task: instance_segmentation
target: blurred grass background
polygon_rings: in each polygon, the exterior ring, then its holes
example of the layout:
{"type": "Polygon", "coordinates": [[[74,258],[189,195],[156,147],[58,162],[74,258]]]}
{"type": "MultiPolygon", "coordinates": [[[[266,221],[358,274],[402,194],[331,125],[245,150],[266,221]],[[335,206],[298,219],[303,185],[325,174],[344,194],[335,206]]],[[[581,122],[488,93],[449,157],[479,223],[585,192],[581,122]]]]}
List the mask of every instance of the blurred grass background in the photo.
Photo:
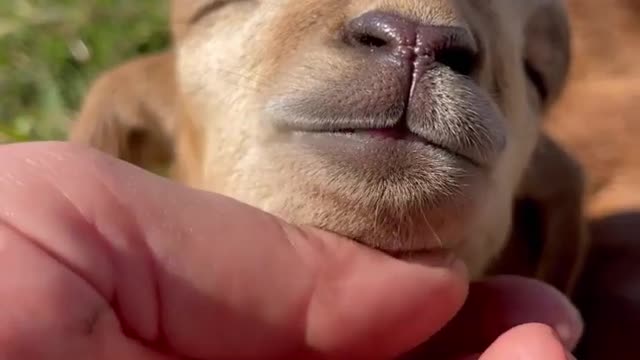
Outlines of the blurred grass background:
{"type": "Polygon", "coordinates": [[[78,109],[91,81],[102,71],[136,55],[156,51],[165,47],[168,43],[167,0],[0,0],[0,143],[64,138],[70,120],[78,109]]]}

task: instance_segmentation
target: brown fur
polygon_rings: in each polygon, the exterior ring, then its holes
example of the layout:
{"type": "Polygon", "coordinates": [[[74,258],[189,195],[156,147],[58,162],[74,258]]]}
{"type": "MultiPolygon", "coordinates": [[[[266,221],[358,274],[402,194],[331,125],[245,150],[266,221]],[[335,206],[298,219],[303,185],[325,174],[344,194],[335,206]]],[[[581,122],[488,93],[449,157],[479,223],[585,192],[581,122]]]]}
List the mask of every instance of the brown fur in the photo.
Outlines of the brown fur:
{"type": "Polygon", "coordinates": [[[640,348],[637,344],[636,328],[640,320],[640,208],[640,144],[640,68],[636,65],[640,54],[640,3],[630,0],[616,0],[607,2],[606,7],[598,0],[570,0],[569,4],[574,36],[573,47],[574,59],[569,84],[563,97],[551,113],[546,125],[547,131],[579,161],[586,171],[587,199],[587,215],[590,223],[593,245],[585,266],[585,273],[579,285],[577,300],[587,324],[585,338],[577,356],[581,359],[640,359],[640,348]]]}
{"type": "MultiPolygon", "coordinates": [[[[366,1],[360,0],[286,1],[279,5],[266,1],[262,5],[246,0],[202,2],[192,1],[173,2],[172,29],[176,42],[178,81],[181,87],[176,107],[180,113],[169,137],[175,140],[174,178],[190,185],[227,194],[272,212],[296,223],[314,225],[344,234],[373,246],[395,251],[420,250],[427,246],[422,239],[436,236],[443,246],[458,251],[467,262],[475,276],[481,275],[504,246],[509,230],[514,195],[544,205],[544,261],[528,270],[564,289],[569,289],[574,277],[572,263],[579,263],[572,255],[582,243],[580,215],[580,172],[568,157],[548,156],[560,152],[549,140],[542,141],[532,163],[528,164],[538,137],[538,119],[562,88],[568,57],[565,17],[555,1],[494,0],[478,5],[471,1],[438,1],[428,2],[409,0],[366,1]],[[482,65],[476,75],[477,91],[491,95],[491,100],[504,116],[492,131],[504,132],[508,145],[493,162],[486,177],[462,204],[446,200],[448,191],[458,191],[452,174],[432,175],[424,181],[419,168],[393,179],[394,168],[382,169],[373,177],[339,166],[282,140],[282,135],[266,124],[262,110],[269,99],[292,90],[314,94],[324,82],[337,80],[325,74],[356,76],[343,54],[330,50],[325,44],[347,19],[371,9],[389,10],[426,23],[463,25],[479,38],[485,51],[482,65]],[[522,70],[523,57],[528,59],[547,82],[549,99],[541,101],[522,70]],[[446,206],[433,206],[419,198],[441,197],[446,206]],[[550,187],[544,182],[550,172],[559,179],[550,187]],[[307,66],[303,72],[294,72],[301,65],[307,66]]],[[[81,125],[98,121],[94,114],[119,106],[106,101],[103,110],[86,105],[76,128],[70,139],[87,138],[101,149],[122,157],[123,151],[101,145],[127,132],[105,133],[100,127],[81,125]]],[[[135,67],[147,67],[135,61],[112,73],[126,73],[131,83],[138,83],[135,67]]],[[[86,104],[90,104],[108,92],[95,90],[89,94],[86,104]]],[[[149,92],[143,95],[167,104],[164,90],[158,95],[149,92]]],[[[160,89],[159,77],[153,77],[153,89],[160,89]]],[[[379,154],[375,163],[380,165],[388,155],[379,154]]],[[[127,102],[137,98],[129,94],[119,101],[127,102]]],[[[462,100],[457,107],[474,106],[462,100]]],[[[156,120],[150,127],[164,129],[156,120]]],[[[118,87],[123,95],[127,88],[118,87]]],[[[124,124],[139,120],[132,118],[124,124]]]]}
{"type": "Polygon", "coordinates": [[[507,273],[538,278],[554,286],[568,295],[573,295],[576,284],[582,272],[586,255],[590,245],[590,238],[584,214],[584,174],[579,164],[561,147],[544,133],[535,151],[517,196],[514,212],[514,220],[510,240],[500,257],[492,267],[491,273],[503,274],[507,273]]]}
{"type": "Polygon", "coordinates": [[[174,69],[174,54],[169,51],[135,59],[101,75],[91,88],[85,99],[83,106],[70,132],[70,139],[76,142],[86,144],[142,167],[160,170],[169,164],[173,156],[173,136],[175,132],[176,92],[174,69]]]}

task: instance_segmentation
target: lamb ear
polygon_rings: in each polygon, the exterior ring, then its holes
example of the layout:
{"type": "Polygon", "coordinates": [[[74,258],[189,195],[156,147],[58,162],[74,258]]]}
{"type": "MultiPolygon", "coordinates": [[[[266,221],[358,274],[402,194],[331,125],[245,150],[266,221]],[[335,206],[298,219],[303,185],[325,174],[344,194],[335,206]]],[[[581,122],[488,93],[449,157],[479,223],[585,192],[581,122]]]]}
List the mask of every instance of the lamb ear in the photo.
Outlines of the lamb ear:
{"type": "Polygon", "coordinates": [[[582,268],[589,246],[588,226],[584,212],[584,178],[582,167],[549,137],[543,135],[539,142],[516,199],[512,234],[505,250],[492,269],[491,273],[506,273],[534,277],[546,282],[568,294],[572,293],[582,268]]]}
{"type": "Polygon", "coordinates": [[[530,15],[525,18],[524,37],[525,41],[524,58],[525,69],[530,80],[536,89],[542,100],[543,104],[547,106],[557,98],[564,87],[567,79],[571,57],[571,36],[567,11],[563,1],[553,0],[530,0],[530,15]]]}
{"type": "Polygon", "coordinates": [[[176,90],[174,70],[174,54],[170,51],[135,59],[104,73],[94,82],[85,98],[80,111],[70,130],[68,137],[70,141],[87,145],[149,170],[163,170],[169,167],[173,154],[173,134],[176,106],[176,90]]]}

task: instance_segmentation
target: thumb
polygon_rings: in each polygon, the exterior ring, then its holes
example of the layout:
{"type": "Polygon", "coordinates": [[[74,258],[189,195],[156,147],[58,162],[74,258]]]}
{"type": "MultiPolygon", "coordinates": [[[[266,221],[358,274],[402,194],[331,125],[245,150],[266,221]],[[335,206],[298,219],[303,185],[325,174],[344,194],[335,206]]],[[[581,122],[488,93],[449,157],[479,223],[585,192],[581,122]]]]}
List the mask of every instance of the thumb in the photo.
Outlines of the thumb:
{"type": "MultiPolygon", "coordinates": [[[[236,358],[279,358],[303,355],[307,357],[388,358],[407,350],[437,332],[461,308],[468,286],[459,263],[446,256],[435,255],[426,257],[419,262],[403,262],[334,235],[315,230],[297,228],[259,210],[219,195],[186,188],[89,149],[62,143],[39,143],[0,146],[0,162],[5,181],[0,181],[0,224],[8,224],[86,281],[111,307],[119,323],[112,330],[125,329],[129,338],[179,356],[199,359],[236,358]]],[[[71,310],[52,307],[47,310],[60,316],[71,310]]],[[[52,333],[65,345],[65,333],[52,333]]],[[[51,324],[41,324],[41,329],[49,329],[51,324]]],[[[100,348],[102,339],[94,339],[100,348]]]]}

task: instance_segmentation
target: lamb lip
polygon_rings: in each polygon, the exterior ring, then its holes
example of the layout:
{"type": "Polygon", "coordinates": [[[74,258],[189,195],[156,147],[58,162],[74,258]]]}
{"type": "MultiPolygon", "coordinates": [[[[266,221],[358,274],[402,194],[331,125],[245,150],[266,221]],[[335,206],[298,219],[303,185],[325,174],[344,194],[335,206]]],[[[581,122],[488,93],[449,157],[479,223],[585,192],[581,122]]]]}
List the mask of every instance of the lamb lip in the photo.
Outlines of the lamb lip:
{"type": "Polygon", "coordinates": [[[374,139],[376,138],[385,140],[389,140],[413,142],[417,142],[429,147],[436,148],[450,155],[471,165],[476,168],[482,168],[483,166],[478,161],[438,143],[434,142],[429,139],[416,134],[405,128],[363,128],[361,129],[342,129],[334,131],[304,131],[304,133],[317,134],[356,136],[365,136],[374,139]]]}

